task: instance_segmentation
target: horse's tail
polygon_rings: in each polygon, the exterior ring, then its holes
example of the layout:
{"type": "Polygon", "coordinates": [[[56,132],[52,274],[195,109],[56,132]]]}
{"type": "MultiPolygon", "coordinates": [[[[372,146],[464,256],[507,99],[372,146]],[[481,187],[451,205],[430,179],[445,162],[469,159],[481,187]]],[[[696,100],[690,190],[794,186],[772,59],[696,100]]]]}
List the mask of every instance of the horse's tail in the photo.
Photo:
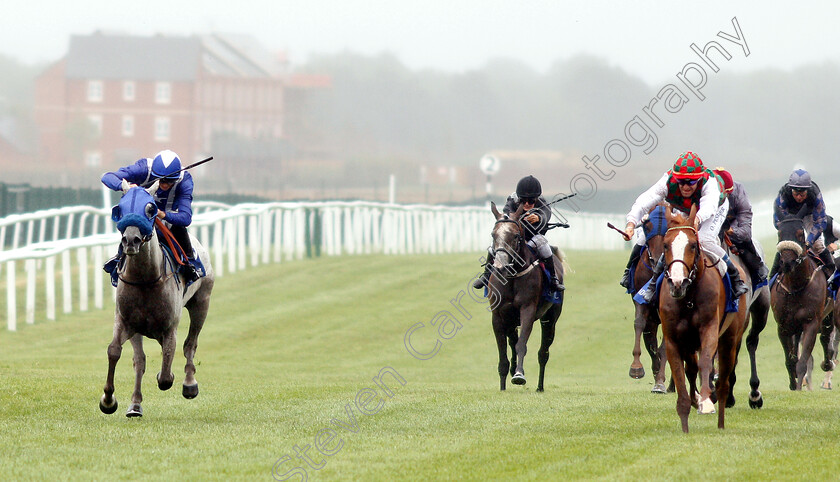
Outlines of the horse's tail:
{"type": "Polygon", "coordinates": [[[564,253],[559,247],[555,246],[551,246],[553,254],[557,257],[560,262],[560,274],[565,274],[571,271],[571,267],[564,253]]]}

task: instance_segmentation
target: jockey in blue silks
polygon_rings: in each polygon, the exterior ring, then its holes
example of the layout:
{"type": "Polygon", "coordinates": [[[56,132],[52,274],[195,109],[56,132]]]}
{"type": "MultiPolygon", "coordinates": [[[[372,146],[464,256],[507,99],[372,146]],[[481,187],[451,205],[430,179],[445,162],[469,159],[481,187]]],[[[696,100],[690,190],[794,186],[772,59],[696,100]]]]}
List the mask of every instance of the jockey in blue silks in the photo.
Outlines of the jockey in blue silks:
{"type": "MultiPolygon", "coordinates": [[[[122,191],[122,180],[146,188],[150,187],[155,181],[159,179],[159,187],[154,196],[158,210],[157,217],[164,221],[189,259],[183,268],[183,272],[188,281],[193,281],[199,277],[193,265],[194,254],[187,229],[192,220],[193,179],[189,172],[181,170],[181,161],[177,154],[170,150],[163,150],[153,158],[143,158],[128,166],[104,174],[101,179],[103,184],[115,191],[122,191]]],[[[121,246],[116,256],[107,262],[104,267],[105,271],[110,273],[116,268],[122,255],[121,246]]]]}

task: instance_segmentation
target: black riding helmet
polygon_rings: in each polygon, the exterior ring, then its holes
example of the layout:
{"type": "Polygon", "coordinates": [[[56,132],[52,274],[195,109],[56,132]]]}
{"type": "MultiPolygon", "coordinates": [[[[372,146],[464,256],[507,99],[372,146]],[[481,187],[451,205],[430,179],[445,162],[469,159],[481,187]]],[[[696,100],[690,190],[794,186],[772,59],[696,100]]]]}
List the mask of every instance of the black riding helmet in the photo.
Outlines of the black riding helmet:
{"type": "Polygon", "coordinates": [[[516,187],[516,194],[519,199],[528,198],[536,198],[541,197],[542,191],[540,182],[533,176],[529,175],[519,180],[516,187]]]}

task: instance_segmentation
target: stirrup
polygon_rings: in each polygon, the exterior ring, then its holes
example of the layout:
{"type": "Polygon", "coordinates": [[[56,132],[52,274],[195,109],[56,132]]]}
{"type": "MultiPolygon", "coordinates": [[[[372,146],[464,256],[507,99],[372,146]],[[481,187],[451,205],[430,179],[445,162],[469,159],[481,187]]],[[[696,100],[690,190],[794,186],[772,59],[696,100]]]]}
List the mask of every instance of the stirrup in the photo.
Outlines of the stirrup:
{"type": "Polygon", "coordinates": [[[550,281],[550,286],[554,292],[561,292],[565,291],[565,286],[561,283],[557,277],[552,277],[550,281]]]}

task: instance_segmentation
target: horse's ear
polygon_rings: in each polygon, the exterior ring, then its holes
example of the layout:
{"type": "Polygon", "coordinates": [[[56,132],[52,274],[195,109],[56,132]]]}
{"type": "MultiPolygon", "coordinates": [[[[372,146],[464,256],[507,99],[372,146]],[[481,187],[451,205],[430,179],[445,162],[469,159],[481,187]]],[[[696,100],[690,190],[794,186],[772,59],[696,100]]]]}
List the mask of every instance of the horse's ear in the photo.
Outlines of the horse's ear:
{"type": "Polygon", "coordinates": [[[502,216],[500,212],[498,210],[494,202],[491,201],[491,211],[497,220],[502,216]]]}
{"type": "Polygon", "coordinates": [[[121,218],[121,210],[119,205],[115,205],[117,206],[113,206],[112,211],[111,217],[114,222],[118,222],[121,218]]]}
{"type": "Polygon", "coordinates": [[[698,208],[698,204],[692,204],[692,205],[687,222],[688,226],[693,226],[697,212],[698,208]]]}
{"type": "Polygon", "coordinates": [[[130,183],[125,179],[122,179],[121,185],[121,189],[124,194],[128,192],[128,191],[131,187],[130,183]]]}
{"type": "Polygon", "coordinates": [[[151,195],[154,196],[154,195],[158,189],[159,185],[159,180],[156,180],[150,187],[145,190],[151,195]]]}
{"type": "Polygon", "coordinates": [[[662,204],[660,204],[656,207],[661,207],[666,221],[666,223],[670,224],[673,218],[672,210],[668,208],[662,204]]]}
{"type": "Polygon", "coordinates": [[[795,216],[796,218],[803,219],[805,216],[808,208],[807,204],[802,203],[804,204],[803,205],[800,209],[795,216]]]}
{"type": "Polygon", "coordinates": [[[524,212],[524,205],[520,204],[518,208],[514,214],[510,217],[517,222],[521,216],[524,212]]]}

